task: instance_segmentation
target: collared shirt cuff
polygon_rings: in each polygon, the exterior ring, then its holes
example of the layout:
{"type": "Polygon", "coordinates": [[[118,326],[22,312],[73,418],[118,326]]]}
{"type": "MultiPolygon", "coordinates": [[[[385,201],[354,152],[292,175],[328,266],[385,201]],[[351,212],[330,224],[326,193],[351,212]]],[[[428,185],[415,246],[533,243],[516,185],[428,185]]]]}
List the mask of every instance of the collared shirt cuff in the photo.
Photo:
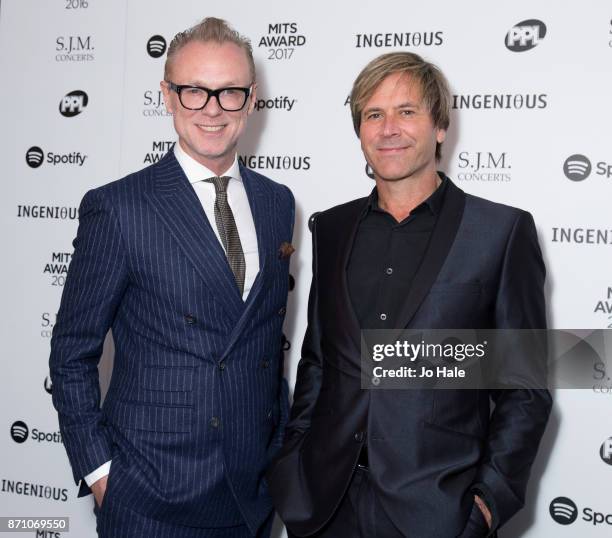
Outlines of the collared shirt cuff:
{"type": "Polygon", "coordinates": [[[110,471],[111,463],[111,459],[84,477],[86,484],[90,487],[96,482],[100,479],[108,475],[110,471]]]}

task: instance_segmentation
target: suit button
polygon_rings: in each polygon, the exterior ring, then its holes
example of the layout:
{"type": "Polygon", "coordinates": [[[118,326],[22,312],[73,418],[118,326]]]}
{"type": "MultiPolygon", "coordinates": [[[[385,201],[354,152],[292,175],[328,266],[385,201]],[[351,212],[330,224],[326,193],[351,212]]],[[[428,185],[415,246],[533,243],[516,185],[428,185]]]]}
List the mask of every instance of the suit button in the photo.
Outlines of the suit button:
{"type": "Polygon", "coordinates": [[[186,314],[184,317],[185,322],[189,325],[193,325],[196,321],[196,319],[193,315],[189,314],[186,314]]]}
{"type": "Polygon", "coordinates": [[[286,311],[286,307],[282,306],[278,311],[278,315],[281,316],[285,315],[286,311]]]}
{"type": "Polygon", "coordinates": [[[218,428],[220,425],[220,419],[217,417],[212,417],[210,420],[210,426],[213,428],[218,428]]]}
{"type": "Polygon", "coordinates": [[[361,443],[364,439],[365,435],[364,432],[358,432],[354,434],[354,440],[357,442],[361,443]]]}
{"type": "Polygon", "coordinates": [[[219,368],[221,371],[225,370],[226,366],[225,362],[223,361],[219,363],[219,368]]]}
{"type": "Polygon", "coordinates": [[[265,369],[269,367],[269,361],[266,359],[264,359],[261,364],[261,367],[265,369]]]}

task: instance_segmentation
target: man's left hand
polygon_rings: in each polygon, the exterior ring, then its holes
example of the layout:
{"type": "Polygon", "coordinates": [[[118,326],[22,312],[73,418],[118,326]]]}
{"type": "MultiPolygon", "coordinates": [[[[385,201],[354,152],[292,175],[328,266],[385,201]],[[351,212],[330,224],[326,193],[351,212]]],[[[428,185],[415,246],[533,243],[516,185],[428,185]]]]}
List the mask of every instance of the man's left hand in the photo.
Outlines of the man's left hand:
{"type": "Polygon", "coordinates": [[[474,496],[474,501],[478,507],[481,511],[485,519],[489,529],[491,529],[492,521],[492,515],[489,509],[483,499],[477,495],[474,496]]]}

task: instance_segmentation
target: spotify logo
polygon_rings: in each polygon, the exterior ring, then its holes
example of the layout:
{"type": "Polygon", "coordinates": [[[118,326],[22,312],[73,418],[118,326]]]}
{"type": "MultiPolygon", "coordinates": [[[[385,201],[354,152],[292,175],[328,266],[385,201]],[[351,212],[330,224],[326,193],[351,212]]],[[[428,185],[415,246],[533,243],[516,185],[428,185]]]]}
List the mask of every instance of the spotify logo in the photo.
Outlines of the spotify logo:
{"type": "Polygon", "coordinates": [[[579,154],[574,154],[567,158],[563,166],[564,173],[568,179],[576,182],[585,180],[590,175],[592,168],[590,161],[586,156],[579,154]]]}
{"type": "Polygon", "coordinates": [[[20,421],[15,421],[12,426],[10,430],[11,436],[14,441],[19,444],[23,443],[27,440],[29,433],[28,426],[24,422],[20,421]]]}
{"type": "Polygon", "coordinates": [[[26,153],[26,161],[29,166],[33,168],[38,168],[43,163],[44,155],[43,150],[39,147],[33,145],[26,153]]]}
{"type": "Polygon", "coordinates": [[[150,56],[154,58],[159,58],[165,53],[167,44],[163,36],[159,35],[154,35],[148,40],[147,45],[147,51],[150,56]]]}

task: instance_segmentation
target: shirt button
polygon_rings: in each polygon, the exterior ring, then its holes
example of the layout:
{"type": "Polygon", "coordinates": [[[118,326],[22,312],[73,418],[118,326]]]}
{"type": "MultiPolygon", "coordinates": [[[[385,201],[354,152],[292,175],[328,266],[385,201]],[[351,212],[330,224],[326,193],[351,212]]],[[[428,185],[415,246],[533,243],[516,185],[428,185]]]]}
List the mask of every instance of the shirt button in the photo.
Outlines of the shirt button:
{"type": "Polygon", "coordinates": [[[189,314],[186,314],[184,317],[185,322],[189,325],[193,325],[196,321],[196,319],[193,315],[189,314]]]}
{"type": "Polygon", "coordinates": [[[220,424],[220,419],[217,417],[212,417],[210,420],[210,426],[213,428],[218,428],[220,424]]]}
{"type": "Polygon", "coordinates": [[[381,313],[380,315],[380,319],[383,321],[385,321],[387,319],[387,315],[385,313],[381,313]]]}
{"type": "Polygon", "coordinates": [[[266,359],[264,359],[261,364],[262,368],[266,369],[267,368],[269,367],[269,361],[266,359]]]}
{"type": "Polygon", "coordinates": [[[225,362],[223,361],[219,363],[219,368],[221,371],[225,370],[226,366],[225,362]]]}
{"type": "Polygon", "coordinates": [[[286,311],[286,307],[282,306],[278,311],[278,315],[281,316],[285,315],[286,311]]]}
{"type": "Polygon", "coordinates": [[[393,272],[393,268],[389,267],[386,270],[386,274],[389,275],[391,275],[393,272]]]}
{"type": "Polygon", "coordinates": [[[365,436],[363,432],[358,432],[354,434],[354,440],[359,443],[363,441],[365,436]]]}

